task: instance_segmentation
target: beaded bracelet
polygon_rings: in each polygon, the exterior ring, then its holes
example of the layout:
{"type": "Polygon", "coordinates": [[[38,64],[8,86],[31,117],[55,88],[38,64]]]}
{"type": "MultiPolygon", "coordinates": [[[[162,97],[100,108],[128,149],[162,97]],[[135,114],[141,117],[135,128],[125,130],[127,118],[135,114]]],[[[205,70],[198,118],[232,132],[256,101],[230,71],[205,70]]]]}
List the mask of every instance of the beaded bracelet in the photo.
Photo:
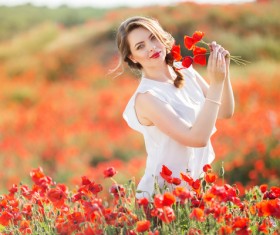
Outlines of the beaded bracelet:
{"type": "Polygon", "coordinates": [[[216,104],[221,105],[221,102],[216,101],[208,98],[204,98],[207,100],[216,104]]]}

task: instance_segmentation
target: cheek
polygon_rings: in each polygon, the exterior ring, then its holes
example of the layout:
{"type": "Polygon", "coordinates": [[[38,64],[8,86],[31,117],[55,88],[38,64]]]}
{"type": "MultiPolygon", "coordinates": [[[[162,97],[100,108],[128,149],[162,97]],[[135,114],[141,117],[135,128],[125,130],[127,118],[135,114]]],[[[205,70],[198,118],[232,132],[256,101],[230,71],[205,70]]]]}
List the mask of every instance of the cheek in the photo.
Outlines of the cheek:
{"type": "Polygon", "coordinates": [[[146,59],[147,57],[147,53],[144,51],[137,53],[137,56],[136,54],[134,58],[136,59],[137,58],[140,60],[146,59]]]}

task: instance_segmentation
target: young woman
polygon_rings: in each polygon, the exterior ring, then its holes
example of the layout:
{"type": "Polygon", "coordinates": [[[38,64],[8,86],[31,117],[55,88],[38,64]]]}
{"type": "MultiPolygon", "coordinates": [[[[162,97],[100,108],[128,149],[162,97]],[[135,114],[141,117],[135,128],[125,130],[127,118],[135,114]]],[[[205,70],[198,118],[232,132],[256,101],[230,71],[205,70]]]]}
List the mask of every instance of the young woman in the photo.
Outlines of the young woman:
{"type": "Polygon", "coordinates": [[[201,176],[203,166],[212,162],[214,158],[214,153],[210,140],[211,135],[215,132],[215,125],[217,118],[229,118],[233,115],[234,107],[234,101],[229,72],[229,52],[215,42],[210,44],[211,52],[208,60],[207,73],[210,82],[209,86],[202,77],[192,68],[176,70],[182,67],[179,62],[175,63],[170,51],[174,43],[174,38],[160,26],[156,19],[136,16],[128,19],[121,23],[117,33],[117,45],[123,61],[127,63],[129,67],[139,70],[142,76],[139,86],[129,101],[122,115],[130,127],[143,134],[147,153],[146,169],[137,189],[143,192],[136,194],[137,198],[146,197],[151,198],[154,192],[154,187],[156,180],[161,188],[165,181],[160,175],[163,165],[167,166],[173,172],[172,176],[180,178],[180,173],[188,171],[195,180],[201,176]]]}

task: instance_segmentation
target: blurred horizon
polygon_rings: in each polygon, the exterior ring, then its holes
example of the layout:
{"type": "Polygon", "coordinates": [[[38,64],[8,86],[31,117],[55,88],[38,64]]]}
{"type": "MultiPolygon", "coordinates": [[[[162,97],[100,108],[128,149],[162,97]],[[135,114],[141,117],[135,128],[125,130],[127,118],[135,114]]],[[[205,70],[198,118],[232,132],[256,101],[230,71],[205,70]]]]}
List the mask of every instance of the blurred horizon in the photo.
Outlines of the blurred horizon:
{"type": "Polygon", "coordinates": [[[48,1],[40,0],[0,0],[0,6],[6,6],[10,7],[27,4],[31,4],[35,6],[44,6],[52,8],[56,8],[61,6],[65,6],[77,8],[82,7],[107,8],[124,7],[139,7],[155,5],[174,5],[181,2],[191,2],[201,4],[238,4],[242,3],[255,2],[255,0],[211,0],[213,1],[205,0],[136,0],[132,1],[122,0],[112,0],[94,1],[94,2],[87,0],[82,0],[78,1],[72,0],[52,0],[48,1]]]}

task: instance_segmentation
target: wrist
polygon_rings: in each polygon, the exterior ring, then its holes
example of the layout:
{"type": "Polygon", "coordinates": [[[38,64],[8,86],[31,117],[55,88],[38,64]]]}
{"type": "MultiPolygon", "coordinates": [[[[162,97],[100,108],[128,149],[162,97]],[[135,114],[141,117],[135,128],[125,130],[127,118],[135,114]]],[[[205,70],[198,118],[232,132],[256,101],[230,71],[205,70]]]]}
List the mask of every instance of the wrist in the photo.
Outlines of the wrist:
{"type": "Polygon", "coordinates": [[[213,82],[215,83],[211,83],[208,90],[206,97],[209,99],[214,100],[218,102],[222,101],[221,100],[224,86],[224,82],[213,82]]]}
{"type": "Polygon", "coordinates": [[[221,87],[223,87],[225,80],[221,80],[223,81],[212,81],[210,82],[210,86],[221,87]]]}

